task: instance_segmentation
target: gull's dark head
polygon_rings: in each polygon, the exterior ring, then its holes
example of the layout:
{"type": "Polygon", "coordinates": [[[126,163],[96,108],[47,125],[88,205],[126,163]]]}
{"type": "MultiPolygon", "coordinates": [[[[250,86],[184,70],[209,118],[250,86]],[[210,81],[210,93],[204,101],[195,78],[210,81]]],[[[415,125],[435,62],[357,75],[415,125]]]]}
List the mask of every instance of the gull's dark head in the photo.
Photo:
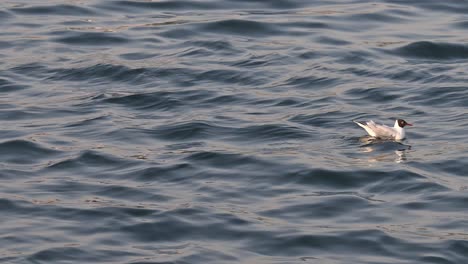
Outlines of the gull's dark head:
{"type": "Polygon", "coordinates": [[[404,120],[402,119],[398,119],[397,122],[399,127],[404,128],[402,127],[408,126],[412,126],[412,124],[408,123],[404,120]]]}

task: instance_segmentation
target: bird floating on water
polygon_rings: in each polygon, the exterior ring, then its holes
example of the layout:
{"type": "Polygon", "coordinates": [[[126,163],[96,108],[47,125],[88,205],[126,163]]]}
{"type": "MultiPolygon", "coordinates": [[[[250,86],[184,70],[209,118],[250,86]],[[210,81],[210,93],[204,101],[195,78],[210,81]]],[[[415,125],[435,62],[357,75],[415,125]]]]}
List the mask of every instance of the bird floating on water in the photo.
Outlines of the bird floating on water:
{"type": "Polygon", "coordinates": [[[373,120],[367,121],[352,121],[354,122],[366,130],[369,135],[376,138],[383,138],[387,139],[390,138],[396,140],[400,140],[404,139],[406,135],[404,127],[413,125],[409,123],[402,119],[397,119],[393,127],[390,127],[385,125],[377,124],[373,120]]]}

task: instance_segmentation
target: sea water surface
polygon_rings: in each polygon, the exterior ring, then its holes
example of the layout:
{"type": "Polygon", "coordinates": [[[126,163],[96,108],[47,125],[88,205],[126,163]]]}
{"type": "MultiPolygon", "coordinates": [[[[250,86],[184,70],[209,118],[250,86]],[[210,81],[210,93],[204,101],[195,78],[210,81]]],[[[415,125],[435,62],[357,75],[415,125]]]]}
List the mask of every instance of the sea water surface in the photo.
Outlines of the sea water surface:
{"type": "Polygon", "coordinates": [[[368,264],[468,263],[468,2],[455,0],[439,1],[173,0],[66,0],[42,1],[10,0],[0,2],[0,263],[273,263],[368,264]],[[404,142],[368,142],[363,130],[351,121],[369,119],[392,126],[396,117],[413,123],[404,142]]]}

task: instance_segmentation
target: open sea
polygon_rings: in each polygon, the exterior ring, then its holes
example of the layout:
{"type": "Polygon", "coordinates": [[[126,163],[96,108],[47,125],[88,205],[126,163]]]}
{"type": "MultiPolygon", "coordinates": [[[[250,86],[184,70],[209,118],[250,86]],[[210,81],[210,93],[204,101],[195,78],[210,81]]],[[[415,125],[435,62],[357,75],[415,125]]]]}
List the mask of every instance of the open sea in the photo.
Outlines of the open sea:
{"type": "Polygon", "coordinates": [[[223,263],[406,264],[468,264],[468,1],[336,0],[315,1],[297,0],[7,0],[0,2],[0,263],[24,264],[115,263],[143,264],[156,263],[218,264],[223,263]],[[367,140],[365,131],[351,120],[372,120],[392,126],[397,117],[412,123],[403,142],[367,140]]]}

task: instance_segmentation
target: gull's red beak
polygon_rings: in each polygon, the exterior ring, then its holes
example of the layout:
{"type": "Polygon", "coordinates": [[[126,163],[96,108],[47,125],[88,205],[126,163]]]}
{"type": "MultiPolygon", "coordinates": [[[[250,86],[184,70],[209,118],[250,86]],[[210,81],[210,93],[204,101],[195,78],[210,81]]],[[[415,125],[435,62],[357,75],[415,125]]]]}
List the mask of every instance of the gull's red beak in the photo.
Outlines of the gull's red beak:
{"type": "Polygon", "coordinates": [[[408,126],[413,126],[413,124],[407,123],[405,124],[408,126]]]}

